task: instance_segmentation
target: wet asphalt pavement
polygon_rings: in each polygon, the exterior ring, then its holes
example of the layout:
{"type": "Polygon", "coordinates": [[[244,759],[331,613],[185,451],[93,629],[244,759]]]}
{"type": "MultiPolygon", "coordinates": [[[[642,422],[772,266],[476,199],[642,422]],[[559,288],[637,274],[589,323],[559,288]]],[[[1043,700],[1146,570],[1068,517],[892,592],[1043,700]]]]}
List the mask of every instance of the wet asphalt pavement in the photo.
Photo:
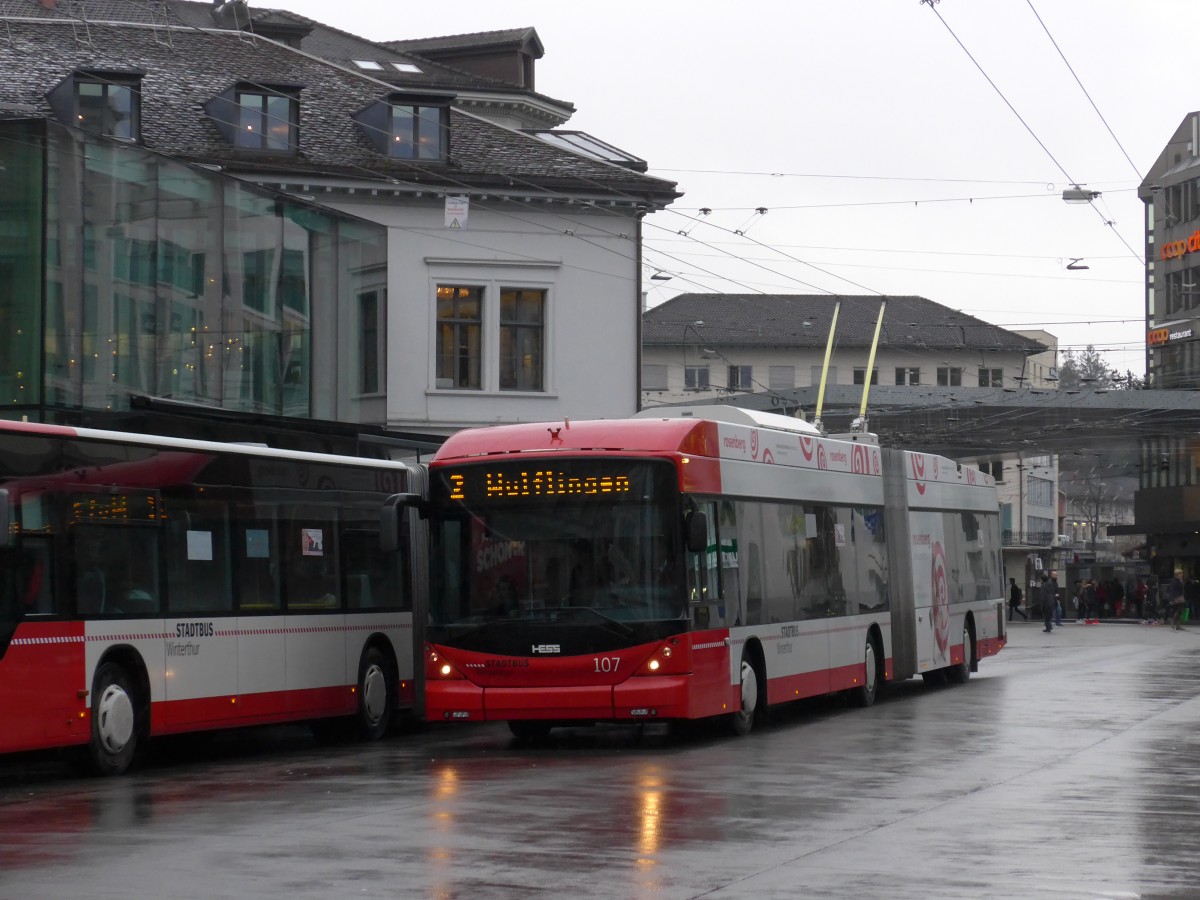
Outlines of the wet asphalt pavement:
{"type": "Polygon", "coordinates": [[[142,769],[122,779],[78,779],[46,754],[0,760],[0,898],[481,898],[570,897],[723,898],[1200,898],[1200,632],[1134,625],[1067,626],[1052,634],[1018,622],[1010,632],[1010,646],[963,686],[927,689],[919,679],[893,686],[872,709],[855,711],[836,701],[805,703],[779,712],[765,730],[739,740],[713,728],[677,735],[661,727],[556,730],[545,747],[515,743],[502,724],[407,731],[377,744],[319,747],[298,727],[161,743],[142,769]]]}

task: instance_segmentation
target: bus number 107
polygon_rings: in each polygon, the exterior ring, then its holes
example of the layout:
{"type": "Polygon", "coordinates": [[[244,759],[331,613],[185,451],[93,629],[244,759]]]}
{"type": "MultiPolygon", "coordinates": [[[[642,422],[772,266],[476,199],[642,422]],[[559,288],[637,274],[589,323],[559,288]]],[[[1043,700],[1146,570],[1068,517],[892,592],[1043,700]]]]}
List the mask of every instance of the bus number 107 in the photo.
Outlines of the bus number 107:
{"type": "Polygon", "coordinates": [[[620,657],[595,657],[594,660],[595,667],[594,671],[597,673],[611,673],[616,672],[620,661],[620,657]]]}

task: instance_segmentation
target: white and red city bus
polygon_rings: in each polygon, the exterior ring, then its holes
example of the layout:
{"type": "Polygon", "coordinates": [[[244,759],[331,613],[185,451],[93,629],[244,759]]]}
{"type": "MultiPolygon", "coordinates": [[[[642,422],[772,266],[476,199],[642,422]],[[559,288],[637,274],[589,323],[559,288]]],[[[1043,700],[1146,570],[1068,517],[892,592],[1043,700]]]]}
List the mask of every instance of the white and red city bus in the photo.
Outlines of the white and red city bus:
{"type": "Polygon", "coordinates": [[[100,773],[122,773],[154,736],[248,725],[312,720],[329,731],[353,721],[361,738],[384,733],[396,711],[415,705],[411,553],[381,554],[378,510],[389,495],[410,490],[424,473],[403,463],[0,420],[0,753],[71,746],[100,773]]]}
{"type": "Polygon", "coordinates": [[[748,732],[766,705],[845,690],[862,706],[873,702],[881,682],[913,676],[961,681],[1006,643],[997,494],[992,477],[938,456],[881,448],[870,434],[830,438],[800,420],[723,406],[640,414],[632,419],[500,426],[462,431],[446,441],[430,463],[429,524],[432,542],[425,705],[429,720],[506,720],[518,737],[539,737],[555,724],[686,719],[726,715],[737,731],[748,732]]]}

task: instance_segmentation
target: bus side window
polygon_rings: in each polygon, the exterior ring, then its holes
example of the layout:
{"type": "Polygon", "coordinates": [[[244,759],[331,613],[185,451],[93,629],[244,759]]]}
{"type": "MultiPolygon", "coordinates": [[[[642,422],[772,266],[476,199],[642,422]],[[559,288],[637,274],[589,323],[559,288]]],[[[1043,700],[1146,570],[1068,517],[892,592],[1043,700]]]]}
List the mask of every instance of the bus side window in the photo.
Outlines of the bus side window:
{"type": "Polygon", "coordinates": [[[180,497],[169,500],[168,510],[170,515],[167,542],[168,609],[172,613],[227,612],[233,609],[230,572],[226,507],[223,502],[190,497],[180,497]]]}
{"type": "Polygon", "coordinates": [[[77,525],[74,530],[74,547],[76,610],[79,615],[112,614],[148,614],[159,610],[158,528],[116,525],[77,525]]]}
{"type": "Polygon", "coordinates": [[[285,599],[287,609],[292,612],[332,609],[339,607],[338,561],[337,535],[333,509],[305,506],[295,506],[285,510],[281,516],[281,536],[284,542],[283,550],[285,599]]]}
{"type": "Polygon", "coordinates": [[[279,564],[279,548],[274,521],[256,517],[255,511],[248,506],[238,508],[234,519],[238,523],[233,550],[235,564],[235,580],[238,608],[241,612],[260,613],[280,610],[280,593],[277,575],[279,564]]]}
{"type": "Polygon", "coordinates": [[[349,609],[406,609],[410,604],[401,588],[395,573],[403,555],[379,553],[380,537],[377,525],[368,529],[364,521],[363,527],[344,527],[341,533],[340,546],[345,582],[344,592],[349,609]]]}

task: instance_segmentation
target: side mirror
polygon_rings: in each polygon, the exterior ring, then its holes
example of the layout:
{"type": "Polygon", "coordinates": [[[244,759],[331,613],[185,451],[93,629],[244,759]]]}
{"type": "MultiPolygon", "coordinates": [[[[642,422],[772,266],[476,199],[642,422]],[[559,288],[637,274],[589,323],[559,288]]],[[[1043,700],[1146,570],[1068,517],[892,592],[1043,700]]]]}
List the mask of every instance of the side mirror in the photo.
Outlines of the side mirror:
{"type": "Polygon", "coordinates": [[[708,546],[708,530],[706,514],[698,510],[694,510],[685,516],[685,538],[686,548],[689,552],[698,553],[705,551],[708,546]]]}
{"type": "Polygon", "coordinates": [[[14,536],[12,530],[13,522],[12,507],[9,492],[5,489],[0,489],[0,547],[6,547],[12,545],[14,536]]]}
{"type": "Polygon", "coordinates": [[[391,496],[385,501],[380,513],[380,540],[381,548],[384,552],[393,553],[398,551],[407,539],[402,512],[409,507],[415,507],[423,518],[427,513],[427,503],[419,494],[402,493],[391,496]]]}

